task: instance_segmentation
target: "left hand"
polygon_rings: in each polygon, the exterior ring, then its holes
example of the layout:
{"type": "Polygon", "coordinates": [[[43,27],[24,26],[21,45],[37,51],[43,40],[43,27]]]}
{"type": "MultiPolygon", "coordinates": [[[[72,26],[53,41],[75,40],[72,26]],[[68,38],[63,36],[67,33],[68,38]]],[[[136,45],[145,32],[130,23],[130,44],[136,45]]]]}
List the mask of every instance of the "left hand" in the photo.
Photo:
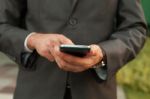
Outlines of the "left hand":
{"type": "Polygon", "coordinates": [[[91,51],[84,57],[79,57],[68,54],[61,52],[60,51],[58,46],[52,49],[51,49],[53,53],[52,53],[54,57],[57,64],[58,64],[59,68],[65,71],[74,72],[81,72],[86,70],[90,68],[91,68],[102,60],[103,56],[101,48],[97,45],[90,45],[91,47],[91,51]]]}

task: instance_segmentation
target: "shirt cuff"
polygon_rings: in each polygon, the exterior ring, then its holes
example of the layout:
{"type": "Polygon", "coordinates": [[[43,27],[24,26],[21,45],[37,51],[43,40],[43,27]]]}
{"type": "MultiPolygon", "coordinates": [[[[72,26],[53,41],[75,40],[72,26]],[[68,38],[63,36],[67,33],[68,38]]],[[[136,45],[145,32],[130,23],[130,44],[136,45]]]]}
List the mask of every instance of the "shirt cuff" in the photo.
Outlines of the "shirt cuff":
{"type": "Polygon", "coordinates": [[[34,51],[32,50],[29,48],[28,48],[27,44],[28,38],[32,35],[37,33],[33,32],[31,33],[25,38],[24,45],[25,51],[31,53],[34,51]]]}
{"type": "Polygon", "coordinates": [[[107,70],[106,66],[104,67],[98,68],[94,68],[95,71],[98,77],[102,80],[106,80],[107,78],[108,73],[107,75],[107,70]]]}

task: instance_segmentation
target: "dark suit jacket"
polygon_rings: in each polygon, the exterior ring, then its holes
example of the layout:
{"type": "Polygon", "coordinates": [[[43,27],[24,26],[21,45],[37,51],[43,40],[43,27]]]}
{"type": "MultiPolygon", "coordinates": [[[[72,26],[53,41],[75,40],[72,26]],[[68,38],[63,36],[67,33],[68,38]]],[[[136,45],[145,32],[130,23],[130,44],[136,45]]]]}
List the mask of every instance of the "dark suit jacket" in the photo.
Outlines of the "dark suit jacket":
{"type": "Polygon", "coordinates": [[[15,61],[19,64],[19,71],[16,90],[14,99],[63,99],[67,77],[69,77],[69,82],[71,86],[71,90],[73,99],[116,99],[116,90],[115,73],[126,63],[134,58],[143,46],[145,40],[146,28],[146,24],[144,18],[143,12],[140,4],[140,0],[0,0],[0,50],[9,56],[15,61]],[[23,52],[24,54],[24,41],[26,37],[30,32],[55,33],[59,33],[64,35],[71,39],[74,43],[79,44],[97,44],[105,50],[107,58],[107,78],[102,81],[100,75],[101,77],[102,72],[97,69],[98,77],[92,69],[79,73],[68,73],[59,69],[56,63],[52,63],[37,54],[36,52],[32,54],[29,60],[29,66],[22,65],[21,58],[23,52]]]}

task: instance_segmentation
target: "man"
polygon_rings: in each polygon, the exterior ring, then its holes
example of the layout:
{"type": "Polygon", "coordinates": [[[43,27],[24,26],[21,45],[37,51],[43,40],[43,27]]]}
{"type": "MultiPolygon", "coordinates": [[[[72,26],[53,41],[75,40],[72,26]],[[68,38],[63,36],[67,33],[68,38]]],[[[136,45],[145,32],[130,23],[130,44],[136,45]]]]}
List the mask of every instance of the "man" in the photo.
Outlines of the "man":
{"type": "Polygon", "coordinates": [[[15,92],[14,99],[116,99],[116,87],[115,74],[122,66],[134,58],[143,46],[144,44],[146,32],[146,25],[142,9],[140,4],[140,0],[0,0],[0,50],[2,51],[19,64],[19,71],[17,83],[17,87],[15,92]],[[78,57],[60,52],[59,47],[62,44],[74,44],[91,45],[91,51],[84,57],[78,57]]]}

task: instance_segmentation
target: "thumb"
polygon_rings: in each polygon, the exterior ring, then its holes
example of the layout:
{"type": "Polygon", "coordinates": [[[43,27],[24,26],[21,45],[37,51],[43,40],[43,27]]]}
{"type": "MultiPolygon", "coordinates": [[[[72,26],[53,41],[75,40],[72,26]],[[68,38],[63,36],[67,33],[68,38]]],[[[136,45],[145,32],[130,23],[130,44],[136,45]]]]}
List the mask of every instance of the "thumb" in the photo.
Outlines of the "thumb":
{"type": "Polygon", "coordinates": [[[94,44],[90,45],[91,49],[89,53],[87,54],[93,56],[97,55],[97,54],[99,51],[100,47],[97,45],[94,44]]]}

